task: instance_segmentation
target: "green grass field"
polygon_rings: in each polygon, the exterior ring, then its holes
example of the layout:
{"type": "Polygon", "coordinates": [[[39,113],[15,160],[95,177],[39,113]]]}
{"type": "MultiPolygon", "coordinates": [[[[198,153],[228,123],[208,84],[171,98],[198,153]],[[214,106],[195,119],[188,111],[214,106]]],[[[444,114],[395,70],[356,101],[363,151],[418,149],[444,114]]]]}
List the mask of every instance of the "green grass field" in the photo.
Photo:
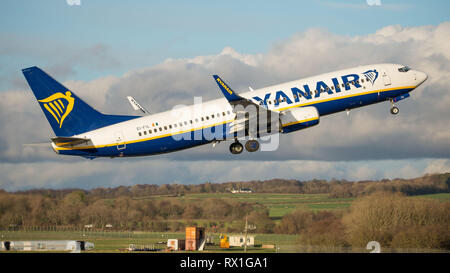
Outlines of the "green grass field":
{"type": "MultiPolygon", "coordinates": [[[[184,239],[185,235],[184,232],[173,233],[165,232],[141,232],[95,231],[47,231],[0,231],[1,241],[10,240],[82,240],[91,242],[95,244],[95,250],[92,252],[122,252],[132,244],[139,246],[152,246],[158,249],[164,249],[166,246],[167,239],[184,239]]],[[[324,210],[331,211],[340,211],[348,209],[356,198],[329,198],[327,194],[274,194],[258,193],[246,194],[216,193],[214,194],[190,194],[179,197],[168,197],[166,196],[148,197],[157,199],[168,198],[179,198],[189,202],[194,202],[197,200],[207,198],[214,198],[232,200],[239,202],[257,203],[268,208],[271,219],[275,221],[280,221],[283,216],[298,209],[302,209],[316,211],[324,210]]],[[[255,237],[255,245],[261,245],[266,244],[277,245],[283,252],[283,249],[289,249],[296,245],[297,239],[297,235],[274,234],[253,234],[255,237]]],[[[219,252],[225,251],[242,252],[243,248],[232,248],[227,250],[221,249],[217,246],[219,242],[219,234],[208,234],[212,236],[213,242],[217,245],[211,246],[206,246],[206,251],[219,252]]],[[[411,197],[412,198],[428,198],[446,202],[450,202],[450,193],[445,193],[441,194],[430,194],[411,197]]],[[[249,252],[275,252],[276,249],[248,248],[249,252]]],[[[192,221],[200,225],[214,219],[196,219],[192,221]]],[[[177,221],[188,223],[188,220],[178,219],[177,221]]]]}
{"type": "Polygon", "coordinates": [[[428,198],[437,200],[442,201],[450,201],[450,193],[440,193],[436,194],[429,194],[416,196],[414,197],[423,198],[428,198]]]}
{"type": "Polygon", "coordinates": [[[263,205],[269,209],[269,216],[274,220],[279,220],[286,214],[298,209],[303,209],[316,211],[321,210],[336,210],[349,208],[354,198],[329,198],[327,194],[285,194],[263,193],[242,194],[222,193],[216,193],[212,194],[191,194],[181,197],[184,201],[193,202],[200,199],[211,198],[230,200],[241,202],[253,203],[263,205]]]}
{"type": "MultiPolygon", "coordinates": [[[[131,244],[138,246],[154,247],[156,249],[165,250],[167,239],[185,239],[185,233],[181,232],[177,233],[159,232],[94,232],[72,231],[15,231],[11,232],[5,231],[0,231],[1,236],[3,241],[42,240],[82,240],[91,242],[95,244],[95,248],[92,252],[126,252],[126,248],[131,244]]],[[[265,234],[248,234],[255,237],[255,245],[272,244],[279,246],[289,246],[296,243],[297,235],[265,234]]],[[[229,249],[221,249],[219,246],[219,233],[207,234],[212,237],[214,245],[207,245],[204,251],[217,252],[242,252],[244,248],[238,247],[233,247],[229,249]]],[[[275,252],[275,249],[263,249],[259,247],[249,247],[248,252],[275,252]]]]}

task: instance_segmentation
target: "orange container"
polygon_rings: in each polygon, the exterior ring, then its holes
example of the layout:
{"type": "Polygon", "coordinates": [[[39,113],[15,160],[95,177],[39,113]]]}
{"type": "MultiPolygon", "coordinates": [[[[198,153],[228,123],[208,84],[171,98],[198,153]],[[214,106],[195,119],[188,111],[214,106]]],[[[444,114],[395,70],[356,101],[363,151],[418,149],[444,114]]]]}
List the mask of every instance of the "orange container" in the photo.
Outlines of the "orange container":
{"type": "Polygon", "coordinates": [[[192,239],[193,240],[200,240],[205,237],[204,236],[205,232],[204,233],[204,228],[196,227],[186,227],[186,240],[192,239]]]}

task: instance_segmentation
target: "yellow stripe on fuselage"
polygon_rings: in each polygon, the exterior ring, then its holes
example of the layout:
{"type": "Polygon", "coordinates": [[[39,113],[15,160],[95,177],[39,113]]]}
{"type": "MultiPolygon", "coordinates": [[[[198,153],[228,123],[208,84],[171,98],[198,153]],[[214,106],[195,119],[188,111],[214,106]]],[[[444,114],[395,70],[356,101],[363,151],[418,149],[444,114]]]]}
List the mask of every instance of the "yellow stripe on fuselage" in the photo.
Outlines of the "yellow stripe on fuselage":
{"type": "MultiPolygon", "coordinates": [[[[165,137],[172,136],[185,133],[190,132],[197,130],[208,128],[223,124],[225,124],[235,121],[233,120],[228,120],[228,121],[216,123],[208,126],[204,126],[192,129],[181,131],[174,133],[170,133],[166,134],[143,139],[139,139],[131,141],[127,141],[124,143],[115,143],[95,146],[71,147],[73,148],[59,147],[55,147],[56,150],[72,150],[89,149],[109,147],[120,145],[138,143],[165,137]]],[[[297,107],[301,107],[325,102],[337,100],[358,96],[374,93],[390,91],[401,89],[412,89],[416,86],[407,86],[405,87],[400,87],[370,91],[362,93],[352,94],[344,96],[314,101],[301,104],[293,105],[286,107],[278,109],[269,109],[272,111],[282,111],[288,109],[297,107]]],[[[305,120],[297,122],[290,123],[283,126],[284,127],[298,123],[305,122],[316,119],[318,118],[313,118],[311,119],[305,120]]]]}
{"type": "Polygon", "coordinates": [[[139,142],[143,142],[160,138],[181,134],[194,131],[208,128],[213,127],[219,125],[225,124],[235,121],[233,120],[228,120],[228,121],[216,123],[211,125],[185,130],[174,133],[170,133],[162,135],[151,137],[149,138],[139,139],[131,141],[127,141],[124,143],[116,143],[101,145],[95,146],[97,145],[91,146],[75,147],[71,148],[59,147],[55,148],[58,150],[70,150],[83,149],[87,149],[100,148],[109,147],[126,144],[130,144],[139,142]]]}
{"type": "Polygon", "coordinates": [[[282,125],[282,127],[286,127],[292,125],[300,123],[302,123],[310,121],[319,119],[318,117],[314,117],[314,118],[307,119],[299,121],[292,122],[284,125],[282,125]]]}
{"type": "Polygon", "coordinates": [[[303,104],[288,106],[283,108],[277,109],[277,111],[281,111],[292,108],[306,106],[313,104],[316,104],[331,101],[343,99],[347,98],[352,97],[370,94],[373,93],[379,93],[383,92],[396,90],[401,89],[412,89],[416,87],[414,86],[407,86],[405,87],[400,87],[387,89],[375,90],[361,93],[351,94],[344,96],[337,97],[320,100],[309,102],[303,104]]]}

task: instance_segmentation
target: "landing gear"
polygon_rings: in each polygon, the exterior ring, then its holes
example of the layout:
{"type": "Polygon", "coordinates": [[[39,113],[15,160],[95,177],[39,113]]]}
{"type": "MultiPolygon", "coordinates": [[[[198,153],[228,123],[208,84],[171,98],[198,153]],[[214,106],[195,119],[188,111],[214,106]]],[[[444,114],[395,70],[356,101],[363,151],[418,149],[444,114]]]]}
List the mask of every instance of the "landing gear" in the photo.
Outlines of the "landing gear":
{"type": "Polygon", "coordinates": [[[258,150],[260,145],[259,146],[259,142],[256,140],[250,140],[248,141],[247,141],[245,145],[245,149],[249,152],[254,152],[258,150]]]}
{"type": "MultiPolygon", "coordinates": [[[[245,143],[245,149],[249,152],[255,152],[259,150],[260,145],[258,141],[256,140],[250,140],[245,143]]],[[[231,144],[229,149],[232,154],[240,154],[244,150],[244,146],[238,141],[236,140],[235,142],[231,144]]]]}
{"type": "Polygon", "coordinates": [[[394,108],[393,106],[390,110],[391,114],[395,115],[399,113],[399,108],[398,108],[394,106],[394,108]]]}
{"type": "Polygon", "coordinates": [[[391,108],[390,110],[391,114],[395,115],[399,113],[399,108],[398,108],[394,105],[394,101],[395,100],[391,99],[390,98],[391,108]]]}
{"type": "Polygon", "coordinates": [[[243,149],[244,149],[242,144],[240,142],[236,141],[237,142],[232,143],[229,148],[231,153],[234,154],[238,154],[242,153],[243,149]]]}

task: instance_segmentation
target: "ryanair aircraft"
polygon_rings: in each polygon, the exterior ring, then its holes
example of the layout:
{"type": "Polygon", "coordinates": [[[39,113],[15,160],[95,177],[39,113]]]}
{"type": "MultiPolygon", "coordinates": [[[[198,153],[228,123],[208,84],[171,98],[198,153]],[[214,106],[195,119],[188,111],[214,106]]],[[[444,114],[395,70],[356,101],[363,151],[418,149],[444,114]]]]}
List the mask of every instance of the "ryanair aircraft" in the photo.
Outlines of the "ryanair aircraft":
{"type": "Polygon", "coordinates": [[[142,112],[144,115],[110,115],[101,113],[93,108],[64,86],[37,67],[26,68],[22,71],[54,132],[55,137],[51,138],[54,151],[59,154],[82,156],[88,158],[142,156],[173,152],[209,143],[215,144],[225,140],[233,140],[229,151],[234,154],[240,154],[244,149],[251,153],[260,150],[260,140],[281,133],[285,134],[318,125],[320,117],[343,111],[385,101],[390,101],[392,114],[398,114],[399,110],[394,103],[409,97],[411,92],[427,79],[427,74],[402,65],[392,64],[374,64],[329,73],[254,90],[250,86],[250,91],[237,93],[218,76],[213,76],[224,96],[223,98],[183,107],[160,113],[151,113],[143,107],[132,97],[128,98],[134,109],[142,112]],[[243,146],[240,141],[246,141],[243,146]]]}

